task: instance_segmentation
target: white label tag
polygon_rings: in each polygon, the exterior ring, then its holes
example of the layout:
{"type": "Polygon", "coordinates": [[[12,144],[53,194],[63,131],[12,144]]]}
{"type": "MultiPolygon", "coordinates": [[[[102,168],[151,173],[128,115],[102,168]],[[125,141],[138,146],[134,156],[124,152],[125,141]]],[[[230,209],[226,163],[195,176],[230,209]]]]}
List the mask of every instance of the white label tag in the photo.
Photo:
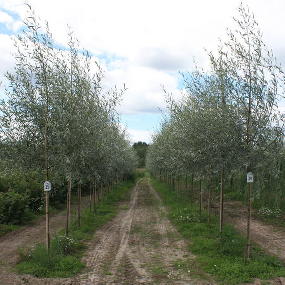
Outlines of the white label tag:
{"type": "Polygon", "coordinates": [[[49,181],[45,181],[44,184],[44,191],[51,191],[52,187],[50,182],[49,181]]]}
{"type": "Polygon", "coordinates": [[[247,175],[247,183],[253,183],[254,179],[253,173],[252,172],[248,172],[247,175]]]}

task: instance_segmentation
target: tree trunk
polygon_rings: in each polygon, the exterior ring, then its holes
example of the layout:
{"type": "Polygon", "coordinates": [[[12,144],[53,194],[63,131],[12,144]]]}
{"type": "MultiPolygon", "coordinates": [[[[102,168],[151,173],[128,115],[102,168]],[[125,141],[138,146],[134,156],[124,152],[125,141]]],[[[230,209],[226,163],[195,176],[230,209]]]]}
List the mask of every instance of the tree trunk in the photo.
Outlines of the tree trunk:
{"type": "Polygon", "coordinates": [[[90,182],[89,191],[89,199],[90,213],[92,210],[92,182],[90,182]]]}
{"type": "Polygon", "coordinates": [[[50,245],[50,238],[49,221],[49,191],[46,191],[45,194],[46,217],[46,245],[48,253],[49,253],[50,245]]]}
{"type": "Polygon", "coordinates": [[[202,189],[202,181],[200,178],[199,185],[199,211],[200,221],[201,223],[202,215],[202,209],[203,205],[201,204],[203,204],[202,189]]]}
{"type": "Polygon", "coordinates": [[[247,262],[250,258],[251,244],[251,210],[251,203],[252,187],[252,183],[248,183],[248,211],[247,228],[247,241],[246,256],[247,262]]]}
{"type": "Polygon", "coordinates": [[[191,183],[191,189],[192,195],[191,196],[191,200],[194,201],[194,175],[192,172],[191,183]]]}
{"type": "Polygon", "coordinates": [[[69,229],[71,213],[71,177],[70,175],[68,182],[67,200],[67,204],[66,221],[66,236],[70,235],[69,234],[69,229]]]}
{"type": "Polygon", "coordinates": [[[79,181],[78,188],[78,225],[80,228],[81,224],[81,184],[79,181]]]}
{"type": "Polygon", "coordinates": [[[223,167],[221,171],[220,190],[220,200],[219,222],[219,227],[220,235],[221,235],[223,231],[224,215],[224,169],[223,167]]]}
{"type": "Polygon", "coordinates": [[[95,203],[95,190],[96,186],[95,181],[94,179],[92,190],[92,198],[93,212],[97,211],[96,210],[95,203]]]}
{"type": "Polygon", "coordinates": [[[96,213],[96,209],[97,197],[96,198],[97,195],[96,182],[94,179],[94,190],[93,205],[94,213],[96,213]]]}
{"type": "Polygon", "coordinates": [[[212,222],[211,221],[211,194],[212,184],[210,184],[208,190],[209,188],[208,193],[208,223],[212,222]]]}

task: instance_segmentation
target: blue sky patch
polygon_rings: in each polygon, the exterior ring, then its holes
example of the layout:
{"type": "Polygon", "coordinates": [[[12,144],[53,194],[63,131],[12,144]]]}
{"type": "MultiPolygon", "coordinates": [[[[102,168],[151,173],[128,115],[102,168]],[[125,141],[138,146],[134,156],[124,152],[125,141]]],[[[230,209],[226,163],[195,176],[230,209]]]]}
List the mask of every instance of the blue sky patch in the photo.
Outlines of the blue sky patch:
{"type": "Polygon", "coordinates": [[[137,113],[135,114],[125,114],[121,115],[121,122],[126,126],[131,129],[141,130],[145,131],[146,130],[151,130],[155,131],[155,130],[159,129],[160,123],[162,119],[162,114],[160,113],[137,113]]]}

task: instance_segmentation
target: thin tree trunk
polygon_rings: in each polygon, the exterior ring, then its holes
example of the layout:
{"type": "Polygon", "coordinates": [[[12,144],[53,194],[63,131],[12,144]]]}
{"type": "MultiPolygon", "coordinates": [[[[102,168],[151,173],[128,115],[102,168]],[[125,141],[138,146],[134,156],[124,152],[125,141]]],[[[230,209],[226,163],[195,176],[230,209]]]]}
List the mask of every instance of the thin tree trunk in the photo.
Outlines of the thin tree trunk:
{"type": "Polygon", "coordinates": [[[94,179],[94,190],[93,205],[94,213],[96,213],[96,205],[97,201],[95,200],[97,200],[96,193],[97,195],[96,190],[96,182],[94,179]]]}
{"type": "Polygon", "coordinates": [[[95,190],[96,184],[95,186],[95,181],[94,179],[92,190],[92,198],[93,212],[95,212],[95,190]]]}
{"type": "Polygon", "coordinates": [[[199,212],[200,220],[201,222],[202,214],[202,201],[203,203],[202,198],[203,200],[202,193],[202,181],[200,178],[199,185],[199,212]]]}
{"type": "Polygon", "coordinates": [[[251,203],[252,187],[252,183],[248,183],[248,211],[247,228],[247,241],[246,256],[247,262],[250,258],[251,244],[251,210],[251,203]]]}
{"type": "Polygon", "coordinates": [[[220,190],[220,196],[219,219],[219,227],[220,235],[221,235],[223,231],[224,215],[224,169],[223,167],[221,171],[220,190]]]}
{"type": "Polygon", "coordinates": [[[49,253],[50,245],[50,237],[49,220],[49,191],[46,191],[45,194],[45,202],[46,210],[45,208],[46,212],[46,245],[48,253],[49,253]]]}
{"type": "MultiPolygon", "coordinates": [[[[49,103],[49,98],[48,93],[46,88],[45,87],[46,99],[46,107],[45,120],[44,139],[44,143],[45,161],[46,181],[49,181],[49,155],[48,136],[48,123],[49,103]]],[[[48,190],[45,194],[45,204],[46,226],[46,245],[48,253],[49,255],[50,245],[50,237],[49,218],[49,193],[48,190]]]]}
{"type": "Polygon", "coordinates": [[[177,198],[179,195],[179,188],[180,186],[179,181],[179,177],[175,179],[176,184],[175,182],[176,188],[175,186],[176,194],[177,198]]]}
{"type": "Polygon", "coordinates": [[[91,212],[92,210],[92,182],[90,182],[89,189],[89,206],[91,212]]]}
{"type": "Polygon", "coordinates": [[[208,223],[212,222],[211,221],[211,196],[212,184],[210,184],[208,190],[209,188],[208,193],[208,223]]]}
{"type": "Polygon", "coordinates": [[[101,200],[101,193],[102,183],[100,183],[98,189],[98,202],[102,201],[101,200]]]}
{"type": "MultiPolygon", "coordinates": [[[[249,77],[249,84],[248,105],[248,110],[246,128],[246,143],[248,147],[249,151],[252,147],[251,140],[251,126],[252,106],[252,77],[251,62],[249,59],[248,63],[249,77]]],[[[246,258],[248,261],[250,257],[251,241],[250,243],[251,234],[250,236],[251,216],[251,199],[252,183],[248,183],[248,210],[247,231],[247,239],[246,254],[246,258]]],[[[251,43],[248,36],[248,53],[250,57],[251,55],[251,43]]],[[[248,173],[250,168],[251,169],[252,165],[251,164],[251,160],[249,160],[249,167],[248,165],[247,169],[248,173]]]]}
{"type": "Polygon", "coordinates": [[[66,236],[70,235],[69,234],[69,228],[70,222],[71,210],[70,212],[71,208],[71,177],[70,175],[68,182],[67,199],[67,204],[66,221],[66,236]]]}
{"type": "Polygon", "coordinates": [[[71,178],[70,176],[69,190],[68,188],[69,192],[69,223],[71,223],[72,217],[71,206],[72,194],[71,189],[72,191],[72,183],[71,178]]]}
{"type": "Polygon", "coordinates": [[[192,172],[191,183],[191,189],[192,195],[191,196],[191,200],[194,201],[194,175],[192,172]]]}
{"type": "Polygon", "coordinates": [[[81,184],[79,181],[78,188],[78,225],[80,228],[81,224],[81,184]]]}

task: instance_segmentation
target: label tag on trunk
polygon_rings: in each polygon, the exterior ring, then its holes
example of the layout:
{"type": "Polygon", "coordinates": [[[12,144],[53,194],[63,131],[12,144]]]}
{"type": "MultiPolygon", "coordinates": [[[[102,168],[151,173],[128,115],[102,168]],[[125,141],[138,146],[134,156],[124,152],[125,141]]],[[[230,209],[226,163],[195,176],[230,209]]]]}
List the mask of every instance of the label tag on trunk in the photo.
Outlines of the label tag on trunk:
{"type": "Polygon", "coordinates": [[[248,172],[247,175],[247,183],[253,183],[254,179],[253,173],[252,172],[248,172]]]}
{"type": "Polygon", "coordinates": [[[51,182],[47,181],[45,181],[44,184],[44,191],[51,191],[52,185],[51,187],[51,182]]]}

